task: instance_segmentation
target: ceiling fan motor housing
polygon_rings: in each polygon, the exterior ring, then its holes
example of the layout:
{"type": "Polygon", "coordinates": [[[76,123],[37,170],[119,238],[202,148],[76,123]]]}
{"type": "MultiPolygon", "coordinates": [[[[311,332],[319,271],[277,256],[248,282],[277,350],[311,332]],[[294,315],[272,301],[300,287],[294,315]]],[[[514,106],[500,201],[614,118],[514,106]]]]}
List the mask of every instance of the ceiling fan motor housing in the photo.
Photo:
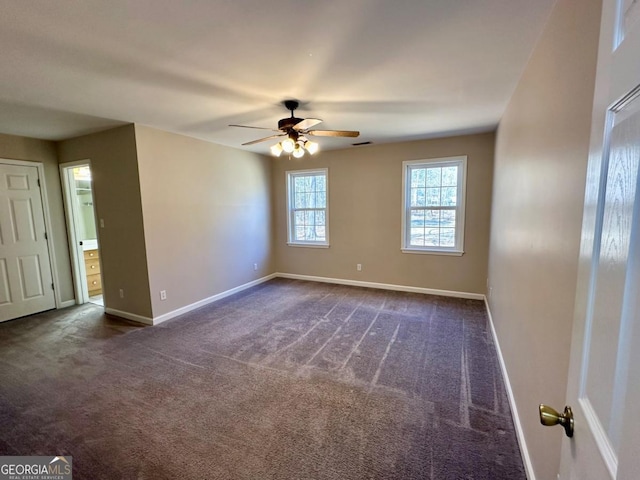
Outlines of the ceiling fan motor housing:
{"type": "Polygon", "coordinates": [[[288,131],[293,128],[296,124],[302,121],[303,121],[303,119],[294,117],[293,116],[291,117],[282,119],[278,121],[278,127],[279,129],[284,131],[288,131]]]}

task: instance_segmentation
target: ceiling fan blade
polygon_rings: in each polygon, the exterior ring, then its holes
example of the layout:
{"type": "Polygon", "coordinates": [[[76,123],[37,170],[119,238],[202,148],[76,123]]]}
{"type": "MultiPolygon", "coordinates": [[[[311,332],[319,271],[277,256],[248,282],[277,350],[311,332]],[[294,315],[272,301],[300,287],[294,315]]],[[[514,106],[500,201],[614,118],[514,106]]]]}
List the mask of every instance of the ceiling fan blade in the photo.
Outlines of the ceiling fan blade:
{"type": "Polygon", "coordinates": [[[314,136],[340,137],[358,137],[360,133],[359,131],[353,131],[331,130],[313,130],[306,132],[306,134],[314,136]]]}
{"type": "Polygon", "coordinates": [[[261,127],[242,125],[235,124],[231,124],[227,126],[234,127],[247,128],[254,129],[258,129],[274,131],[280,131],[271,128],[265,127],[261,127]]]}
{"type": "Polygon", "coordinates": [[[280,137],[285,135],[284,132],[283,134],[275,135],[273,135],[248,142],[242,144],[242,146],[246,146],[251,145],[269,140],[271,139],[280,137]]]}
{"type": "Polygon", "coordinates": [[[303,120],[299,122],[295,125],[292,127],[296,130],[299,131],[308,129],[322,122],[322,120],[320,119],[309,118],[303,120]]]}

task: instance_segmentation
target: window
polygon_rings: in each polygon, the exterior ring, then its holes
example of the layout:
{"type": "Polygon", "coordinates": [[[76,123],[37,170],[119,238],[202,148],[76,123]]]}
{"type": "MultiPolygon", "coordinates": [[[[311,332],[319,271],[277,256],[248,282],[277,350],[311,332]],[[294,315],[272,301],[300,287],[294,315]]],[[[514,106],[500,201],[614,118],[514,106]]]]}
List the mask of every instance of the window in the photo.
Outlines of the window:
{"type": "Polygon", "coordinates": [[[463,255],[465,190],[466,176],[466,157],[451,157],[429,160],[407,161],[403,162],[403,217],[402,250],[408,253],[430,253],[456,255],[463,255]]]}
{"type": "Polygon", "coordinates": [[[328,220],[328,169],[323,169],[314,170],[292,171],[287,173],[288,211],[288,241],[289,245],[324,247],[329,247],[328,220]]]}

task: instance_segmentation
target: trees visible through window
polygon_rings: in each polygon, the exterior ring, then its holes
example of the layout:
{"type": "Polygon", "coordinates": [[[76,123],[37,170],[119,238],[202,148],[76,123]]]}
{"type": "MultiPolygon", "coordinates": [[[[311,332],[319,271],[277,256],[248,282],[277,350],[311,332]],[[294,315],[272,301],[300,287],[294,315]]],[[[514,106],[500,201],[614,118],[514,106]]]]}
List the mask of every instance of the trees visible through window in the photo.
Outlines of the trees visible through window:
{"type": "Polygon", "coordinates": [[[293,171],[287,172],[288,210],[288,234],[289,244],[316,246],[328,246],[328,173],[327,169],[293,171]]]}
{"type": "Polygon", "coordinates": [[[454,254],[462,255],[463,251],[464,219],[464,203],[466,175],[466,157],[453,157],[440,159],[403,162],[404,205],[402,250],[410,252],[454,254]]]}

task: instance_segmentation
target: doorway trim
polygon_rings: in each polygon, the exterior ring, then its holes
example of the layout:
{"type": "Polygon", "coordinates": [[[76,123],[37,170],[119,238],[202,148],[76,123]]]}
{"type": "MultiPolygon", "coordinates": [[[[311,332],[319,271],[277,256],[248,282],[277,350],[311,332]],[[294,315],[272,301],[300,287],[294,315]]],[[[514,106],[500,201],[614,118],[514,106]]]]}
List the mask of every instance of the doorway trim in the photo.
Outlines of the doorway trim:
{"type": "Polygon", "coordinates": [[[36,167],[38,174],[38,178],[40,182],[40,192],[42,203],[45,226],[48,236],[47,242],[49,254],[49,260],[52,276],[52,280],[54,284],[54,297],[56,309],[67,307],[73,305],[73,300],[69,301],[62,301],[60,295],[60,284],[56,259],[55,249],[54,245],[52,224],[50,216],[50,209],[47,192],[47,184],[43,162],[19,160],[4,158],[0,158],[0,163],[19,166],[36,167]]]}
{"type": "MultiPolygon", "coordinates": [[[[91,161],[88,159],[76,161],[61,163],[59,168],[66,219],[66,226],[69,250],[72,269],[75,300],[75,304],[83,304],[89,302],[89,296],[84,281],[86,274],[83,261],[80,257],[79,246],[79,241],[76,234],[76,229],[74,225],[75,217],[71,194],[71,187],[66,170],[70,168],[81,166],[89,166],[91,169],[91,161]]],[[[94,198],[94,218],[96,212],[94,198]]],[[[98,229],[96,229],[96,236],[99,237],[98,229]]],[[[100,242],[98,237],[98,245],[100,242]]]]}

